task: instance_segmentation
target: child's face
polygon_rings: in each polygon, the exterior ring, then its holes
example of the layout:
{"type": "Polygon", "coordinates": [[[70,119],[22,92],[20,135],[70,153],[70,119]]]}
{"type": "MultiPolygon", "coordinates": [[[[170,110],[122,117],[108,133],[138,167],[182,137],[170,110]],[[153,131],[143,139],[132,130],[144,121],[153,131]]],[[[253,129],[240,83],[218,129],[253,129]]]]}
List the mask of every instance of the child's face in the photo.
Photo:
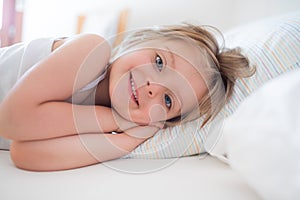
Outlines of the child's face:
{"type": "Polygon", "coordinates": [[[203,78],[200,74],[199,70],[206,62],[203,56],[197,48],[182,41],[174,41],[151,41],[138,46],[136,50],[132,50],[122,56],[112,63],[109,84],[109,89],[112,107],[122,116],[129,120],[139,124],[145,125],[157,122],[161,122],[184,114],[194,109],[198,109],[198,102],[207,91],[207,87],[203,78]]]}

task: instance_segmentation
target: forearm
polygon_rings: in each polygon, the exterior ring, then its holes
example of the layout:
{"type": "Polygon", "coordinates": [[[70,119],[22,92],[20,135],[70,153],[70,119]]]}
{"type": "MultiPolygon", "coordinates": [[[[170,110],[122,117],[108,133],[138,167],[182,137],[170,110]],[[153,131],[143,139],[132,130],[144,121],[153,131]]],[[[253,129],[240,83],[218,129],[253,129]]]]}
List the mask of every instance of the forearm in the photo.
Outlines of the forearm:
{"type": "Polygon", "coordinates": [[[8,116],[4,119],[2,119],[1,135],[13,140],[23,141],[48,139],[81,133],[104,132],[110,132],[114,131],[118,128],[112,113],[111,108],[100,106],[95,106],[77,105],[65,102],[47,102],[37,106],[26,112],[21,109],[20,107],[18,115],[8,116]]]}
{"type": "Polygon", "coordinates": [[[80,135],[75,135],[47,140],[22,142],[13,142],[11,148],[11,156],[16,166],[27,170],[40,171],[47,171],[71,169],[90,165],[105,161],[122,157],[130,152],[145,140],[132,137],[126,134],[84,134],[80,135]]]}
{"type": "Polygon", "coordinates": [[[82,167],[122,157],[130,152],[147,139],[155,134],[160,129],[152,126],[145,126],[143,127],[136,127],[129,129],[126,133],[116,134],[106,134],[92,133],[68,136],[57,138],[42,140],[28,141],[22,142],[18,141],[14,141],[11,146],[11,157],[17,167],[28,170],[39,171],[45,171],[62,170],[82,167]]]}

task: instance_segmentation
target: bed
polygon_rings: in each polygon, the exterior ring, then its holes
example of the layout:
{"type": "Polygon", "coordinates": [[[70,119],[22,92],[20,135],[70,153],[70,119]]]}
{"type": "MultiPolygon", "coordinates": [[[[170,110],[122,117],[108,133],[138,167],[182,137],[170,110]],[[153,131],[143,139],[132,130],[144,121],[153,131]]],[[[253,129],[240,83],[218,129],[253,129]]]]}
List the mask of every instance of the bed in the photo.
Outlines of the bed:
{"type": "MultiPolygon", "coordinates": [[[[283,106],[281,111],[293,111],[293,115],[288,112],[276,112],[272,115],[273,109],[279,111],[278,105],[296,105],[300,101],[300,97],[292,95],[298,92],[295,88],[300,88],[299,81],[291,81],[289,95],[283,95],[275,96],[279,99],[272,104],[271,96],[276,93],[281,84],[290,82],[288,78],[280,78],[281,74],[295,73],[293,80],[297,80],[299,66],[300,60],[300,13],[297,12],[264,20],[240,27],[234,29],[225,34],[228,47],[238,46],[242,45],[250,56],[251,61],[262,67],[258,69],[257,76],[252,79],[239,82],[235,92],[239,98],[239,93],[245,95],[241,99],[241,106],[234,108],[230,107],[226,108],[236,112],[224,121],[222,132],[214,146],[195,141],[184,154],[177,155],[175,150],[180,150],[180,143],[184,143],[186,139],[181,137],[175,142],[170,144],[176,147],[163,151],[165,157],[159,157],[159,152],[154,158],[152,154],[146,154],[153,148],[158,148],[165,141],[177,134],[170,131],[169,137],[160,132],[153,138],[141,145],[131,154],[124,158],[78,169],[55,172],[31,172],[18,169],[14,166],[9,156],[9,151],[0,150],[0,200],[34,199],[86,199],[91,200],[96,199],[190,199],[241,199],[245,200],[266,199],[299,199],[300,174],[299,137],[300,130],[299,125],[300,113],[299,109],[289,109],[283,106]],[[262,136],[266,127],[270,129],[269,133],[275,133],[272,124],[279,120],[290,121],[283,124],[286,129],[294,133],[293,142],[289,141],[285,144],[291,148],[286,148],[280,159],[270,159],[278,156],[279,144],[283,141],[282,136],[278,136],[277,142],[273,147],[278,151],[270,152],[272,148],[259,148],[268,144],[265,139],[263,142],[254,140],[262,136]],[[270,126],[259,126],[269,119],[270,113],[273,117],[270,126]],[[286,29],[289,25],[291,40],[283,33],[286,29]],[[268,74],[270,66],[274,67],[274,73],[268,74]],[[247,95],[240,88],[249,88],[247,95]],[[257,118],[256,111],[261,111],[261,118],[257,118]],[[211,155],[202,153],[204,147],[211,155]],[[140,159],[141,152],[146,152],[145,156],[140,159]],[[265,106],[260,102],[265,102],[267,109],[260,109],[265,106]],[[288,180],[287,184],[282,184],[282,180],[288,180]],[[249,121],[257,124],[251,127],[249,121]],[[254,136],[248,140],[247,140],[248,135],[254,136]],[[269,34],[271,29],[277,31],[269,34]],[[261,155],[270,155],[265,158],[261,155]],[[293,158],[286,156],[291,154],[293,158]],[[277,97],[287,97],[282,99],[277,97]]],[[[231,105],[235,105],[235,98],[231,105]]]]}
{"type": "Polygon", "coordinates": [[[79,169],[56,172],[44,172],[40,173],[21,170],[14,167],[9,157],[9,151],[0,151],[0,198],[3,200],[36,199],[51,200],[55,199],[60,200],[70,199],[74,200],[125,199],[191,199],[208,199],[212,200],[225,199],[229,200],[233,199],[254,200],[259,198],[253,190],[242,180],[240,176],[227,165],[212,157],[204,157],[194,156],[177,159],[155,160],[131,159],[115,160],[108,163],[91,166],[79,169]],[[150,170],[149,172],[139,171],[145,167],[150,170]],[[122,171],[116,169],[116,166],[122,169],[122,171]],[[124,171],[127,167],[128,172],[124,171]]]}

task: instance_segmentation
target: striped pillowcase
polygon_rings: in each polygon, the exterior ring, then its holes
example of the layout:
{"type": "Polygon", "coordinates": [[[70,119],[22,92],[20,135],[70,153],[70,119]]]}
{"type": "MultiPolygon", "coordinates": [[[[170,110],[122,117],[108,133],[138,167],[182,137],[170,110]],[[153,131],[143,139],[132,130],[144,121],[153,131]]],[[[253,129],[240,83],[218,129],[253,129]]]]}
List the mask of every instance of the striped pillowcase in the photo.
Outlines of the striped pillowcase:
{"type": "Polygon", "coordinates": [[[210,150],[216,142],[223,124],[224,119],[233,113],[245,98],[254,91],[269,80],[274,78],[284,73],[300,67],[300,11],[282,16],[275,17],[239,27],[225,34],[226,46],[230,48],[238,46],[241,47],[250,60],[251,64],[256,65],[257,70],[255,75],[246,79],[241,79],[236,82],[232,99],[229,102],[222,110],[214,120],[201,129],[199,128],[202,120],[201,118],[185,124],[159,131],[156,135],[146,141],[135,149],[133,152],[126,156],[126,158],[172,158],[197,154],[206,152],[210,150]]]}

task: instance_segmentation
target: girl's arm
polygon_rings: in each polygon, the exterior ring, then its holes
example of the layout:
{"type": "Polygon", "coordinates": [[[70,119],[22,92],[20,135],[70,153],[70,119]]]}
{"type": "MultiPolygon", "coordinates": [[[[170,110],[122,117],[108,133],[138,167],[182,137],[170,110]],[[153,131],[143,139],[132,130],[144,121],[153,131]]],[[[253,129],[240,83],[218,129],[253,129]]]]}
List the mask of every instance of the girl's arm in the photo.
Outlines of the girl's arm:
{"type": "Polygon", "coordinates": [[[88,134],[76,135],[37,141],[32,141],[20,142],[16,141],[12,142],[10,150],[12,159],[16,166],[23,169],[34,171],[50,171],[63,170],[82,167],[113,159],[119,158],[133,150],[138,145],[143,142],[143,140],[134,138],[124,134],[101,134],[92,133],[88,134]]]}
{"type": "MultiPolygon", "coordinates": [[[[105,134],[89,133],[87,134],[76,135],[37,141],[30,141],[22,142],[14,141],[11,146],[11,157],[17,167],[28,170],[37,171],[44,171],[63,170],[87,166],[105,161],[122,157],[130,152],[152,135],[142,138],[133,137],[125,133],[119,134],[105,134]]],[[[145,132],[154,134],[159,129],[155,127],[135,127],[131,133],[135,132],[134,135],[141,135],[145,132]]]]}
{"type": "Polygon", "coordinates": [[[10,139],[22,141],[31,140],[36,140],[59,137],[69,135],[76,133],[97,132],[106,132],[117,129],[112,116],[110,108],[98,106],[93,106],[73,105],[64,101],[71,96],[74,91],[80,89],[92,80],[99,76],[103,71],[110,57],[110,47],[104,39],[96,35],[90,34],[80,35],[69,40],[53,52],[50,56],[38,63],[28,72],[22,77],[6,97],[0,105],[0,134],[10,139]],[[99,123],[102,129],[98,127],[99,123]]]}

